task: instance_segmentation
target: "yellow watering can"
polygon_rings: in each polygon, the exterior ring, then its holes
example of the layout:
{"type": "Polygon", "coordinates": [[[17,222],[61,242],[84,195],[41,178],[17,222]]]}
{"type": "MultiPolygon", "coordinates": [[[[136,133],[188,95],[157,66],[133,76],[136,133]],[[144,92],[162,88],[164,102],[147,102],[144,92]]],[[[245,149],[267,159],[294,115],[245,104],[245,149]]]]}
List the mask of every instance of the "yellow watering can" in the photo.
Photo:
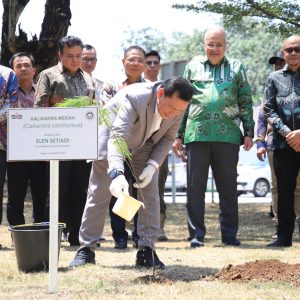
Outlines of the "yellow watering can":
{"type": "Polygon", "coordinates": [[[139,201],[128,195],[122,192],[121,192],[112,210],[113,212],[126,220],[130,222],[138,210],[141,206],[145,209],[145,206],[143,202],[139,201]]]}

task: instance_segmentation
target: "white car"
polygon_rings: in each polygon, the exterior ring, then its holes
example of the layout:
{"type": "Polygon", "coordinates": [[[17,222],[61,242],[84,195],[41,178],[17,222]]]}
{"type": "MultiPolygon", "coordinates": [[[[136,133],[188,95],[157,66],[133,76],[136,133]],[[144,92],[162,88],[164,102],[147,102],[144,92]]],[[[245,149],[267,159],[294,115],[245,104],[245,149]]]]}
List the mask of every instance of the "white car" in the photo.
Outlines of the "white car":
{"type": "Polygon", "coordinates": [[[238,195],[245,193],[250,192],[256,197],[264,197],[270,192],[271,184],[271,176],[270,167],[267,158],[263,161],[258,160],[256,153],[256,145],[254,145],[250,151],[244,151],[241,146],[239,157],[239,163],[237,169],[238,175],[237,179],[238,183],[238,195]]]}
{"type": "Polygon", "coordinates": [[[238,168],[238,175],[237,179],[238,183],[238,195],[245,193],[250,192],[256,197],[264,197],[270,192],[271,182],[270,167],[267,165],[261,166],[263,165],[239,165],[238,168]]]}
{"type": "MultiPolygon", "coordinates": [[[[239,153],[239,162],[237,168],[238,175],[237,180],[237,187],[238,195],[244,194],[249,192],[253,193],[255,197],[265,197],[270,192],[271,182],[271,176],[269,164],[267,159],[263,162],[259,160],[256,155],[256,145],[254,145],[250,151],[244,151],[242,146],[239,153]]],[[[187,167],[186,162],[183,162],[170,152],[168,155],[169,167],[169,171],[165,187],[168,192],[172,189],[172,175],[175,171],[175,186],[177,191],[186,191],[187,185],[187,167]],[[174,165],[172,162],[174,156],[174,165]]],[[[210,191],[213,187],[214,191],[216,189],[215,184],[212,180],[211,169],[209,171],[207,187],[207,191],[210,191]]]]}
{"type": "MultiPolygon", "coordinates": [[[[187,188],[187,163],[182,161],[181,159],[176,157],[174,153],[169,152],[168,157],[168,164],[169,170],[165,186],[165,190],[168,191],[172,190],[173,182],[173,178],[172,174],[174,173],[175,174],[174,179],[175,179],[174,183],[177,191],[181,192],[185,192],[187,188]]],[[[215,184],[213,180],[212,179],[212,174],[211,169],[210,167],[209,172],[207,186],[207,191],[211,191],[212,187],[215,191],[215,184]]]]}

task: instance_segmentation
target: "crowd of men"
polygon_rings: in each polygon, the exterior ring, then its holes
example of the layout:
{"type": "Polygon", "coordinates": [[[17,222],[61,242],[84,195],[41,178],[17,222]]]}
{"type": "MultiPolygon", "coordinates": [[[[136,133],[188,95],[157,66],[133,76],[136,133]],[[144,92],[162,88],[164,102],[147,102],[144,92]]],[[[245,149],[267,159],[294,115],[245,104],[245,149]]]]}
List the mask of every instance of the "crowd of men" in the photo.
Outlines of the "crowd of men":
{"type": "MultiPolygon", "coordinates": [[[[92,162],[81,160],[61,161],[59,167],[59,221],[66,224],[63,237],[72,246],[80,246],[70,266],[75,267],[90,263],[95,264],[95,250],[102,238],[105,217],[109,210],[112,233],[116,249],[126,249],[128,242],[128,224],[111,210],[122,191],[145,203],[145,209],[140,209],[134,218],[132,229],[133,246],[137,248],[136,266],[164,268],[164,263],[159,259],[155,250],[155,240],[164,241],[168,239],[165,233],[166,206],[163,198],[164,186],[168,172],[167,154],[171,148],[179,158],[187,157],[187,217],[190,235],[190,247],[195,248],[204,246],[206,230],[205,221],[205,195],[209,167],[212,168],[220,200],[220,216],[221,242],[227,246],[239,246],[238,229],[237,166],[241,144],[246,152],[253,146],[254,128],[251,91],[243,64],[239,60],[225,56],[228,43],[225,30],[219,27],[206,31],[204,39],[204,55],[194,56],[187,65],[182,77],[173,77],[159,82],[160,56],[154,49],[147,53],[139,45],[132,45],[125,50],[122,62],[124,69],[124,80],[118,82],[114,79],[104,82],[93,76],[97,61],[97,52],[93,46],[82,43],[80,37],[66,36],[58,42],[58,64],[42,71],[34,83],[35,69],[34,59],[31,54],[23,52],[17,53],[10,60],[11,69],[1,65],[0,83],[2,107],[0,111],[0,204],[2,217],[3,188],[7,170],[8,189],[7,218],[10,226],[24,224],[24,204],[28,183],[30,182],[33,205],[33,222],[48,221],[49,191],[49,166],[47,162],[6,162],[7,108],[52,107],[68,98],[87,96],[109,111],[111,125],[99,125],[99,148],[98,159],[92,162]],[[127,160],[117,147],[116,138],[126,142],[131,159],[127,160]],[[186,153],[182,152],[185,144],[186,153]]],[[[264,141],[269,127],[273,130],[272,148],[259,144],[258,149],[258,159],[264,159],[267,151],[273,171],[272,207],[277,224],[274,239],[268,246],[273,247],[291,247],[295,218],[295,208],[299,206],[296,190],[298,172],[300,165],[300,109],[300,36],[291,36],[285,40],[279,58],[284,64],[269,75],[266,82],[260,117],[262,123],[257,134],[264,141]]]]}

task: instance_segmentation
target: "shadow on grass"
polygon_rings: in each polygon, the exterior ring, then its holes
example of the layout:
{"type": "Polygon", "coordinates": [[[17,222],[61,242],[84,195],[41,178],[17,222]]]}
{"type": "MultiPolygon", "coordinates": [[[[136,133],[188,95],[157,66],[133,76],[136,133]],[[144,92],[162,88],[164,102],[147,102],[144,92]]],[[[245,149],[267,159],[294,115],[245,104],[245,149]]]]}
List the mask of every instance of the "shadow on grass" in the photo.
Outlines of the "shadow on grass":
{"type": "Polygon", "coordinates": [[[209,275],[214,274],[220,270],[216,268],[202,267],[194,267],[183,265],[173,265],[167,268],[160,274],[165,278],[175,282],[180,281],[187,282],[200,280],[209,275]]]}
{"type": "MultiPolygon", "coordinates": [[[[219,270],[218,268],[198,267],[193,267],[185,265],[172,265],[167,267],[163,270],[155,270],[155,274],[161,279],[155,282],[159,283],[163,283],[176,282],[180,281],[185,282],[197,281],[202,279],[209,275],[216,274],[219,270]],[[163,279],[168,280],[165,282],[163,279]]],[[[115,268],[113,269],[130,270],[139,270],[145,272],[145,270],[150,272],[152,274],[152,268],[147,269],[143,268],[137,268],[133,265],[120,265],[116,266],[102,266],[103,269],[107,268],[108,269],[115,268]]],[[[145,276],[140,276],[133,281],[136,283],[144,283],[145,276]]]]}
{"type": "Polygon", "coordinates": [[[2,246],[0,249],[0,253],[6,251],[14,251],[14,249],[15,248],[11,247],[2,246]]]}

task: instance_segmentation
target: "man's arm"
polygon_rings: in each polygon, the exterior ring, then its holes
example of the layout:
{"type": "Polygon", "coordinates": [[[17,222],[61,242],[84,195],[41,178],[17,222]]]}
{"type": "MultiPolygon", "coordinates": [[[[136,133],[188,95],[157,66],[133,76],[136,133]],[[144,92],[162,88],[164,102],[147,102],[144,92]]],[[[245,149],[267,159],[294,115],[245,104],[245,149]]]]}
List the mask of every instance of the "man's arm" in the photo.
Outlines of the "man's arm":
{"type": "Polygon", "coordinates": [[[258,159],[262,161],[266,158],[266,154],[267,150],[265,138],[266,138],[267,128],[268,123],[267,122],[265,115],[263,111],[263,105],[262,103],[258,116],[257,136],[257,137],[261,139],[257,142],[257,155],[258,159]]]}
{"type": "Polygon", "coordinates": [[[264,112],[268,122],[274,129],[275,130],[284,137],[290,132],[291,132],[291,129],[283,123],[280,117],[277,112],[276,91],[273,80],[271,75],[267,78],[264,91],[264,112]]]}
{"type": "MultiPolygon", "coordinates": [[[[6,74],[1,75],[5,77],[4,80],[6,81],[5,85],[7,85],[6,90],[2,90],[1,92],[1,96],[3,97],[2,101],[5,101],[2,106],[0,110],[0,124],[6,124],[7,122],[7,109],[10,108],[16,107],[17,102],[18,88],[18,84],[17,79],[15,73],[11,70],[7,75],[6,77],[6,74]]],[[[3,85],[2,88],[4,87],[3,85]]]]}
{"type": "Polygon", "coordinates": [[[36,86],[35,101],[34,106],[37,107],[49,107],[50,105],[50,98],[52,94],[50,80],[46,73],[45,72],[41,72],[38,77],[38,80],[36,86]]]}
{"type": "Polygon", "coordinates": [[[136,111],[133,107],[123,90],[115,96],[121,101],[118,101],[119,105],[110,106],[109,110],[118,110],[110,113],[116,114],[111,125],[109,129],[110,133],[107,145],[107,157],[109,165],[109,172],[113,169],[119,169],[124,170],[124,154],[122,153],[122,149],[125,150],[123,146],[126,145],[127,149],[127,144],[125,143],[128,139],[131,129],[138,116],[136,111]]]}
{"type": "Polygon", "coordinates": [[[243,65],[241,63],[240,68],[238,74],[238,93],[237,100],[239,108],[240,118],[242,122],[243,126],[244,136],[247,137],[253,138],[254,136],[254,126],[255,124],[253,118],[253,110],[252,106],[253,106],[251,89],[248,83],[243,65]]]}

